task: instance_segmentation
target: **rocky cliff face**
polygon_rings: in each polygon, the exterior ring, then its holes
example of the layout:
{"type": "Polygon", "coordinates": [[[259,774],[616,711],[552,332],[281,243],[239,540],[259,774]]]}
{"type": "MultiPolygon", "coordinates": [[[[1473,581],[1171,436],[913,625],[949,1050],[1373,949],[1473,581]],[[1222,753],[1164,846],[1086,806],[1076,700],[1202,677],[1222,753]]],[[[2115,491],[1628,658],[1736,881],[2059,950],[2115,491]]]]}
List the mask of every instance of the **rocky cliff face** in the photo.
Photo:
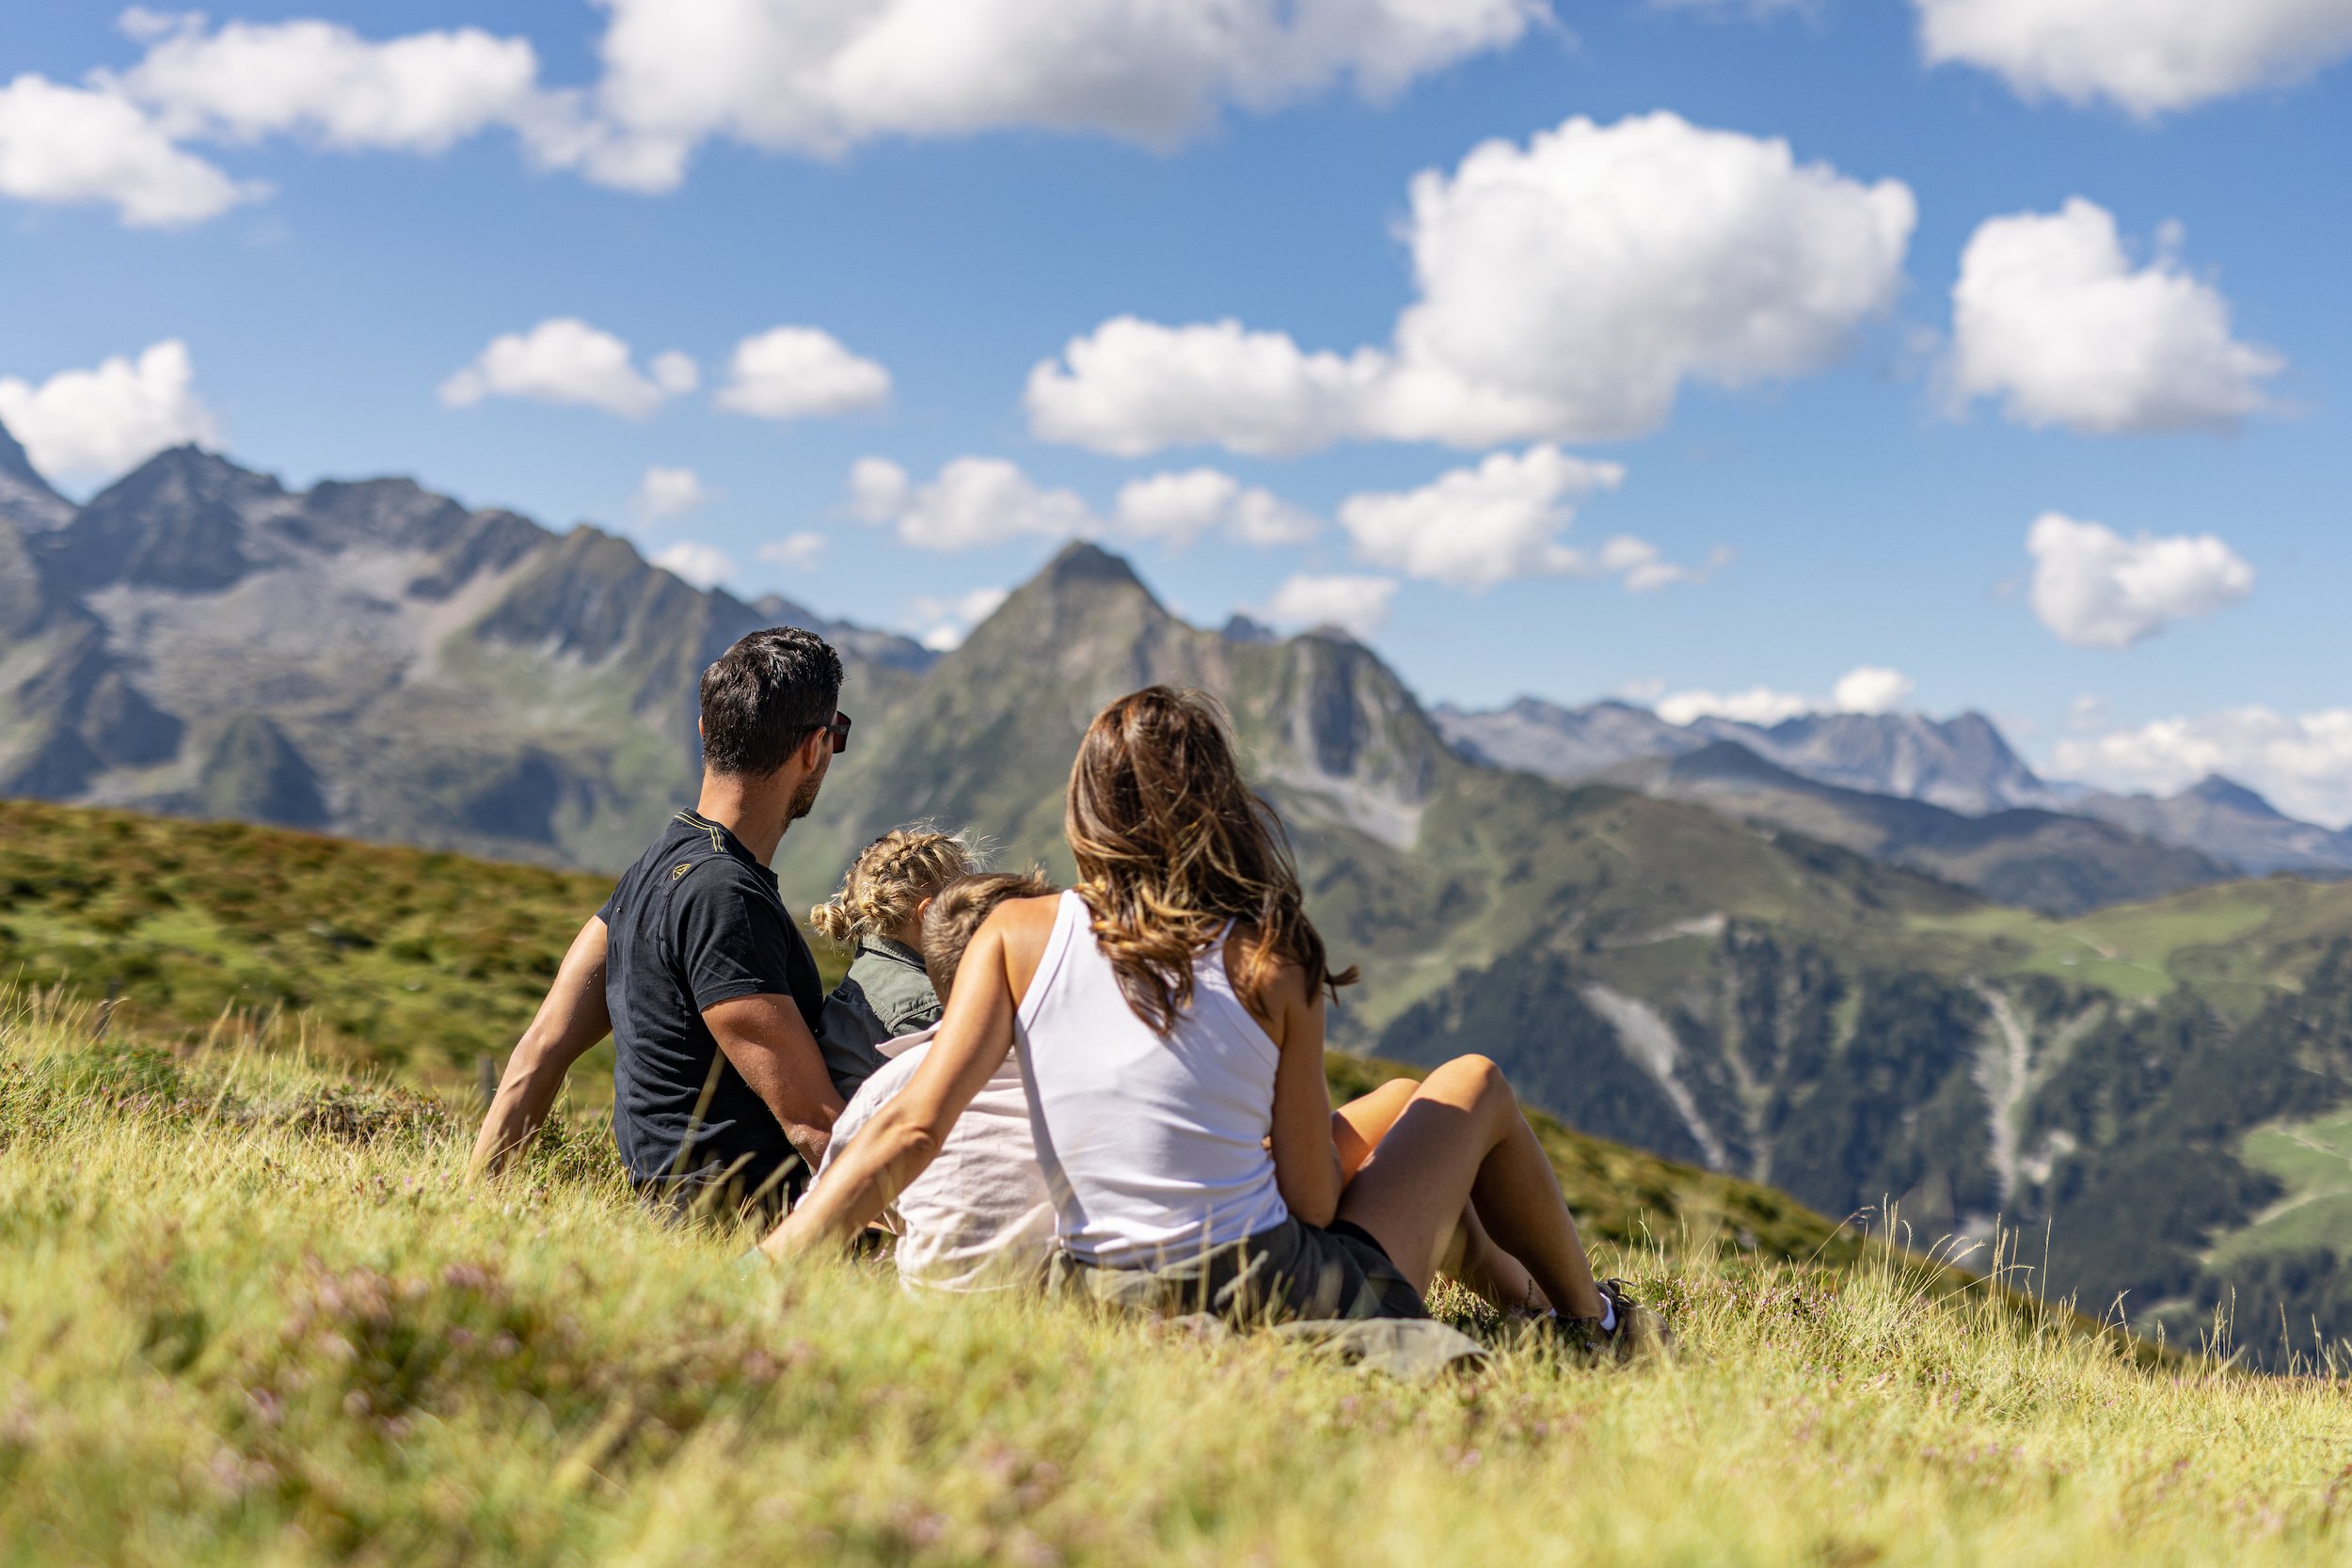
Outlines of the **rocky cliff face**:
{"type": "MultiPolygon", "coordinates": [[[[540,861],[604,865],[622,862],[691,785],[697,763],[692,689],[702,668],[739,634],[778,620],[723,593],[704,593],[648,564],[628,542],[584,526],[560,537],[512,512],[471,510],[405,479],[324,483],[304,493],[194,448],[162,453],[77,510],[40,484],[12,442],[0,447],[0,792],[260,820],[540,861]]],[[[930,657],[908,640],[822,623],[843,648],[852,701],[876,713],[899,696],[930,657]]]]}

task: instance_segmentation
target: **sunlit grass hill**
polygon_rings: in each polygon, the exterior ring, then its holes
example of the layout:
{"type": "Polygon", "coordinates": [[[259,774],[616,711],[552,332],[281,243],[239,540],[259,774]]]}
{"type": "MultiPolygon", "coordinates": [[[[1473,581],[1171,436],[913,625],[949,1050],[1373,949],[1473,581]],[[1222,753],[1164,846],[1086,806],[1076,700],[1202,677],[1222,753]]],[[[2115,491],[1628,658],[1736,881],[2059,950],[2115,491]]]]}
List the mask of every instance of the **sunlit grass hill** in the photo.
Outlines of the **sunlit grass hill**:
{"type": "MultiPolygon", "coordinates": [[[[1668,1368],[1594,1370],[1464,1316],[1494,1351],[1486,1368],[1406,1386],[1263,1339],[1201,1339],[1030,1301],[916,1301],[870,1266],[743,1267],[743,1237],[660,1227],[632,1204],[591,1127],[562,1132],[496,1187],[462,1187],[468,1118],[429,1095],[248,1037],[171,1050],[21,990],[0,1003],[0,1560],[12,1564],[645,1563],[793,1560],[875,1563],[2307,1563],[2345,1550],[2342,1386],[2146,1357],[2135,1345],[1880,1248],[1808,1262],[1713,1231],[1602,1223],[1597,1257],[1673,1314],[1686,1353],[1668,1368]]],[[[1639,1164],[1597,1174],[1645,1199],[1639,1164]]]]}

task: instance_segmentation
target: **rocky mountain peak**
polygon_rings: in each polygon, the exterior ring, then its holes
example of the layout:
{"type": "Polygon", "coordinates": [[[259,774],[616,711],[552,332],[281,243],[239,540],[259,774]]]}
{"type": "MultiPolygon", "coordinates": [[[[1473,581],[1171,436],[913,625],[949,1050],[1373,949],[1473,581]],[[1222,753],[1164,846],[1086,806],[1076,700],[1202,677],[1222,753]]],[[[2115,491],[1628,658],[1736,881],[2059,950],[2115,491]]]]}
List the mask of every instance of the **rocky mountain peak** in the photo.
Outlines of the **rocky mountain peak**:
{"type": "Polygon", "coordinates": [[[72,516],[73,505],[56,491],[31,463],[23,446],[4,425],[0,425],[0,527],[13,522],[19,529],[37,531],[62,527],[72,516]]]}
{"type": "Polygon", "coordinates": [[[2209,774],[2182,793],[2182,798],[2195,800],[2209,807],[2267,821],[2289,820],[2264,797],[2249,787],[2219,774],[2209,774]]]}
{"type": "Polygon", "coordinates": [[[1053,558],[1029,586],[1057,590],[1085,587],[1127,586],[1150,593],[1127,561],[1104,549],[1089,541],[1073,541],[1053,558]]]}

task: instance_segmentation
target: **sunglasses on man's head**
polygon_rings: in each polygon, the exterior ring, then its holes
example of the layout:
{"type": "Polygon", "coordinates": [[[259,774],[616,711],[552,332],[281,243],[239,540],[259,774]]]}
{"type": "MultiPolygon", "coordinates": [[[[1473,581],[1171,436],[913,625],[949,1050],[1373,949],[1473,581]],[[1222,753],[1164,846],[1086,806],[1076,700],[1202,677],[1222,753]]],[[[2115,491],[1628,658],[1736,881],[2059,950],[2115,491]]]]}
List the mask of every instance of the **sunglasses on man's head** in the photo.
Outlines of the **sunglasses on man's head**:
{"type": "Polygon", "coordinates": [[[821,730],[831,736],[832,754],[838,755],[846,752],[852,721],[846,713],[836,711],[834,720],[828,723],[809,727],[821,730]]]}

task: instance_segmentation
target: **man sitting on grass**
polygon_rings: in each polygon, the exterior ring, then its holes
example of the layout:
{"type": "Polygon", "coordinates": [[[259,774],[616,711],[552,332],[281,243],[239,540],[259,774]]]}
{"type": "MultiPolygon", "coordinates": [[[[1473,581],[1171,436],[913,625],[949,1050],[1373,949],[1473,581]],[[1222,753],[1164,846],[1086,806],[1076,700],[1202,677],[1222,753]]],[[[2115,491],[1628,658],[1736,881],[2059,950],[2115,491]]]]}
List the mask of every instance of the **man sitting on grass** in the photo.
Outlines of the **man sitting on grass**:
{"type": "Polygon", "coordinates": [[[572,942],[542,1006],[512,1054],[477,1141],[470,1175],[498,1171],[544,1122],[569,1067],[609,1032],[616,1038],[614,1137],[632,1180],[649,1199],[680,1212],[782,1213],[788,1192],[822,1161],[831,1129],[848,1096],[882,1063],[877,1052],[817,1039],[825,995],[814,957],[785,908],[770,863],[787,827],[811,810],[834,755],[845,750],[850,722],[836,708],[843,674],[838,656],[821,638],[794,627],[749,633],[707,670],[699,687],[705,770],[696,808],[678,812],[572,942]]]}

